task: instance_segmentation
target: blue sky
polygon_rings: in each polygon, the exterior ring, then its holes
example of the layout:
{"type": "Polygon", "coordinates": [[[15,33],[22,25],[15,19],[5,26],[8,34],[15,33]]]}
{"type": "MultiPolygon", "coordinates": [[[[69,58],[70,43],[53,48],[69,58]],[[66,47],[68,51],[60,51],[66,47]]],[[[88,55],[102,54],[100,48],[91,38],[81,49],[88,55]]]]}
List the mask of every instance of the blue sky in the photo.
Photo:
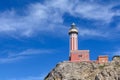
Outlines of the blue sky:
{"type": "Polygon", "coordinates": [[[86,49],[90,50],[90,56],[91,60],[96,60],[98,55],[109,55],[109,59],[111,60],[112,56],[116,55],[120,55],[120,20],[120,0],[114,0],[116,1],[110,0],[75,0],[22,0],[1,0],[0,3],[0,80],[43,80],[44,76],[54,68],[57,63],[62,61],[66,61],[68,60],[69,50],[69,38],[68,31],[72,22],[74,22],[78,28],[79,30],[79,49],[83,49],[82,50],[86,49]]]}

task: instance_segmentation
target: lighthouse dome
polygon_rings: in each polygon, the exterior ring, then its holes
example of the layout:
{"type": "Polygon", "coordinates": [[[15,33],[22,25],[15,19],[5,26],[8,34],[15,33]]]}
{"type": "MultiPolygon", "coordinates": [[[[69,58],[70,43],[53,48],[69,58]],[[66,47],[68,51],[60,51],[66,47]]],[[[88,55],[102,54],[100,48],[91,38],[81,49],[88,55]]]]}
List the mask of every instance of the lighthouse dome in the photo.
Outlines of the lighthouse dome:
{"type": "Polygon", "coordinates": [[[78,29],[76,27],[75,23],[73,23],[72,22],[71,27],[69,30],[69,34],[73,33],[77,33],[78,35],[78,29]]]}

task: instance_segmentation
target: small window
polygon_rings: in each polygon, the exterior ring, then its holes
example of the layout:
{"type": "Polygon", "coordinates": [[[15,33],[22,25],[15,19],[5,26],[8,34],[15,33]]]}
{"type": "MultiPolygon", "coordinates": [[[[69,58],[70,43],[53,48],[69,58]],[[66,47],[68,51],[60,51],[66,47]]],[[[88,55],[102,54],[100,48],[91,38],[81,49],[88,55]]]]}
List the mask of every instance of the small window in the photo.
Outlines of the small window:
{"type": "Polygon", "coordinates": [[[82,57],[82,55],[77,55],[80,57],[82,57]]]}

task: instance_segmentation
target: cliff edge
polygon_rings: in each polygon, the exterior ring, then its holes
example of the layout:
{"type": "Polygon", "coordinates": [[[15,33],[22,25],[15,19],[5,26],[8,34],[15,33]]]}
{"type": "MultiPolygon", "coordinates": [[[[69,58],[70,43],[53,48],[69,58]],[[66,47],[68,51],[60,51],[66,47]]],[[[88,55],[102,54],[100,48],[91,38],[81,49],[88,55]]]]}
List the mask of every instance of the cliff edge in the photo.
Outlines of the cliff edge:
{"type": "Polygon", "coordinates": [[[107,63],[102,64],[98,64],[94,62],[62,62],[56,65],[56,67],[46,76],[44,80],[120,80],[120,56],[114,56],[112,61],[107,63]]]}

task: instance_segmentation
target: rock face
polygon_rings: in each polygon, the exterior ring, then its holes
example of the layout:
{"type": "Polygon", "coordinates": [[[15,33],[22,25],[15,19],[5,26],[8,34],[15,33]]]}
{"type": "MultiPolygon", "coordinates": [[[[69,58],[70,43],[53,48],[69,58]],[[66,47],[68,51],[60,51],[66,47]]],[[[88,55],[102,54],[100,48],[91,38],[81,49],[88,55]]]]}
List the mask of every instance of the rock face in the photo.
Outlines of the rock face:
{"type": "Polygon", "coordinates": [[[98,64],[94,62],[62,62],[56,65],[56,68],[55,68],[48,74],[44,80],[120,80],[120,56],[115,56],[117,57],[114,57],[112,61],[104,64],[98,64]]]}

